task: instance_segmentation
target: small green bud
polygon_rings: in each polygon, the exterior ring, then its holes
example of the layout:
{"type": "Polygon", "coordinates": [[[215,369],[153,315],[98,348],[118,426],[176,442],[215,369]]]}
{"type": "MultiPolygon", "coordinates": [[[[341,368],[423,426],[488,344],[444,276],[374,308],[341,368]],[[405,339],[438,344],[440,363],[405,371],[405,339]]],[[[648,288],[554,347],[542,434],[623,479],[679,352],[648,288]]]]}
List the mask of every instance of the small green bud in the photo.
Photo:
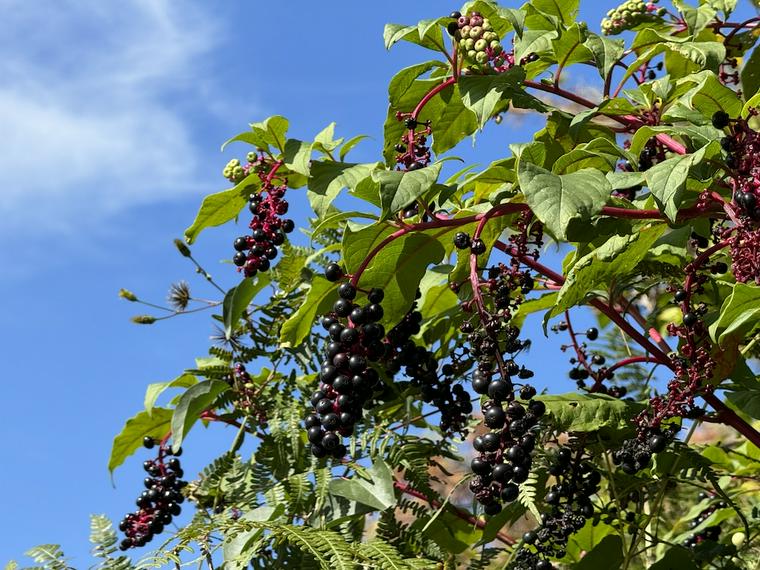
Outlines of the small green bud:
{"type": "Polygon", "coordinates": [[[138,301],[138,299],[136,295],[130,291],[123,288],[119,290],[119,297],[120,297],[129,301],[134,302],[138,301]]]}
{"type": "Polygon", "coordinates": [[[175,238],[174,241],[175,246],[181,255],[187,257],[191,257],[191,252],[188,246],[184,242],[179,239],[175,238]]]}
{"type": "Polygon", "coordinates": [[[155,317],[148,315],[138,315],[131,317],[131,321],[136,324],[143,324],[147,325],[152,324],[157,320],[155,317]]]}

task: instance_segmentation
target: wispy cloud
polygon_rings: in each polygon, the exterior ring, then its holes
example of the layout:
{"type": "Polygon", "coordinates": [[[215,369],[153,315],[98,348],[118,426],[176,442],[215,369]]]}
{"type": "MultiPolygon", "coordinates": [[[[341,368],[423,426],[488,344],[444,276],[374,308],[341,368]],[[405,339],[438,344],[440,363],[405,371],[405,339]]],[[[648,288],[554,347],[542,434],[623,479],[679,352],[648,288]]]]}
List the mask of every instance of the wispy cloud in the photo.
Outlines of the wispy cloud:
{"type": "Polygon", "coordinates": [[[89,218],[193,190],[198,177],[192,166],[198,164],[188,110],[197,104],[196,93],[209,92],[208,85],[195,89],[196,82],[206,82],[208,61],[205,57],[214,47],[215,27],[212,16],[196,5],[159,0],[123,0],[115,3],[98,0],[59,1],[0,0],[0,192],[0,231],[20,232],[22,227],[44,220],[47,229],[62,233],[79,226],[76,218],[86,211],[89,218]]]}

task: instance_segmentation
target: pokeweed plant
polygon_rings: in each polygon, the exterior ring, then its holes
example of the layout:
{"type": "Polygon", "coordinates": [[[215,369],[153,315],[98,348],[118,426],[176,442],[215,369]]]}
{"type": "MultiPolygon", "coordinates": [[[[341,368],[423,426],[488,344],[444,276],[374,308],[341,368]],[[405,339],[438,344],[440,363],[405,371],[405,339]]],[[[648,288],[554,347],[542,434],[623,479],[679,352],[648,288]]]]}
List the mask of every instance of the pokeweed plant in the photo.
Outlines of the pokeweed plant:
{"type": "MultiPolygon", "coordinates": [[[[143,410],[129,420],[115,440],[109,466],[112,471],[142,445],[159,451],[144,464],[148,476],[134,511],[119,522],[121,551],[153,544],[158,549],[134,563],[124,554],[111,559],[117,540],[109,534],[105,567],[140,568],[197,563],[228,568],[371,568],[652,569],[755,568],[760,554],[760,512],[757,495],[760,466],[760,385],[749,364],[758,353],[760,314],[760,52],[753,51],[760,18],[732,21],[736,0],[701,0],[698,6],[629,1],[606,14],[599,34],[575,19],[580,0],[531,0],[518,9],[478,0],[453,13],[415,24],[385,26],[385,46],[408,41],[433,58],[400,70],[390,82],[382,161],[347,163],[346,156],[363,137],[336,140],[332,124],[308,142],[288,137],[288,120],[273,116],[226,142],[250,145],[245,164],[231,160],[222,172],[234,187],[208,196],[177,247],[224,297],[196,301],[185,282],[171,287],[172,316],[209,308],[218,329],[208,355],[171,382],[149,385],[143,410]],[[537,113],[545,127],[480,171],[471,166],[442,179],[446,152],[514,110],[537,113]],[[569,361],[568,376],[578,389],[564,394],[537,393],[523,327],[526,316],[537,312],[569,361]],[[202,230],[238,219],[251,221],[246,235],[230,235],[241,282],[226,292],[204,270],[188,249],[202,230]],[[199,455],[187,434],[197,421],[235,426],[230,450],[213,459],[198,477],[185,477],[179,464],[180,445],[199,455]],[[288,219],[287,192],[305,186],[312,218],[288,219]],[[593,71],[599,85],[579,92],[566,81],[569,66],[593,71]],[[577,331],[571,314],[582,307],[596,315],[598,325],[577,331]],[[309,235],[309,246],[290,243],[287,235],[297,226],[309,235]],[[545,260],[546,244],[560,245],[564,261],[545,260]],[[192,521],[170,528],[173,517],[191,506],[192,521]],[[166,390],[180,391],[162,408],[155,403],[166,390]]],[[[46,567],[66,567],[59,548],[31,553],[46,567]]],[[[160,318],[142,314],[134,322],[151,324],[160,318]]],[[[122,298],[142,302],[125,289],[122,298]]]]}

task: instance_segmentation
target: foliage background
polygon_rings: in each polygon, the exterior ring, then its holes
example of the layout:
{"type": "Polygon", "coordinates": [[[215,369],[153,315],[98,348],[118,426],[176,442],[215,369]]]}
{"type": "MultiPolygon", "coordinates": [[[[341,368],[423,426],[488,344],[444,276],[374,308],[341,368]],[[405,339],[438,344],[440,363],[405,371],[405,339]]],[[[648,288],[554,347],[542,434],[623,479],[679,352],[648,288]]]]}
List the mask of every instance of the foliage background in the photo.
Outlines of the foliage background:
{"type": "MultiPolygon", "coordinates": [[[[456,8],[432,1],[367,3],[298,1],[267,6],[266,12],[248,2],[228,2],[222,8],[190,2],[127,3],[125,8],[83,1],[67,12],[48,2],[0,1],[0,68],[9,79],[0,89],[0,128],[9,144],[0,161],[0,258],[4,275],[0,287],[5,408],[0,425],[4,468],[0,472],[0,488],[4,488],[2,558],[12,558],[40,542],[60,542],[74,564],[87,559],[88,513],[103,512],[116,521],[130,509],[142,475],[138,459],[130,460],[118,473],[114,490],[105,467],[112,439],[125,419],[140,408],[146,383],[169,379],[205,352],[210,329],[206,316],[184,318],[145,330],[127,322],[135,307],[119,303],[116,293],[123,285],[146,299],[163,300],[170,282],[184,276],[201,297],[205,287],[170,244],[194,216],[200,194],[225,188],[218,170],[238,149],[219,155],[219,144],[244,124],[276,113],[290,117],[294,136],[309,138],[334,119],[340,135],[366,133],[375,137],[359,146],[352,157],[359,162],[378,158],[388,79],[395,70],[419,60],[412,47],[400,46],[386,54],[381,41],[382,25],[388,21],[411,22],[456,8]]],[[[480,135],[477,160],[464,148],[456,153],[482,164],[503,153],[508,143],[528,139],[535,124],[514,114],[480,135]]],[[[225,287],[239,279],[231,268],[216,263],[229,252],[232,229],[209,230],[193,250],[225,287]]],[[[219,427],[193,432],[192,452],[183,459],[189,477],[227,446],[232,433],[219,427]]],[[[531,358],[538,389],[571,390],[563,358],[531,358]]],[[[614,2],[582,2],[580,17],[595,29],[601,16],[614,2]]],[[[534,338],[534,355],[544,350],[543,337],[532,320],[525,332],[534,338]]],[[[296,220],[304,216],[297,190],[289,194],[296,220]]],[[[579,86],[584,80],[574,68],[566,79],[579,86]]]]}

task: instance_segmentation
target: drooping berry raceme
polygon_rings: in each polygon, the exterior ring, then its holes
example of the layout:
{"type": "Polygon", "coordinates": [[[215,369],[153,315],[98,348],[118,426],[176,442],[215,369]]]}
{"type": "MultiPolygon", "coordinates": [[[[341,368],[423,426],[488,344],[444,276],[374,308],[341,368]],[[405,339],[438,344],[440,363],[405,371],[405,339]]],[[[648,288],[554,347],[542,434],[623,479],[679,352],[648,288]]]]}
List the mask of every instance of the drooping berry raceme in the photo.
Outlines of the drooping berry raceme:
{"type": "Polygon", "coordinates": [[[564,558],[568,540],[571,535],[581,529],[594,514],[594,508],[590,497],[598,492],[601,479],[601,474],[581,451],[575,451],[571,448],[563,446],[558,448],[550,458],[549,473],[555,477],[555,484],[550,487],[544,498],[548,510],[542,514],[539,528],[523,534],[523,546],[516,551],[511,570],[536,570],[553,568],[546,558],[564,558]]]}
{"type": "Polygon", "coordinates": [[[472,11],[465,15],[460,15],[449,27],[449,31],[458,45],[459,51],[472,70],[486,69],[489,64],[495,67],[503,66],[505,62],[502,46],[498,35],[493,29],[490,21],[478,12],[472,11]]]}
{"type": "MultiPolygon", "coordinates": [[[[699,532],[695,533],[683,540],[683,546],[687,548],[694,548],[707,540],[717,542],[719,539],[722,531],[721,527],[717,525],[713,525],[705,528],[699,532]]],[[[689,529],[695,529],[717,510],[723,508],[727,508],[728,504],[724,501],[720,500],[716,501],[714,500],[693,519],[689,523],[689,529]]],[[[714,496],[703,491],[699,493],[698,498],[701,501],[714,498],[714,496]]]]}
{"type": "MultiPolygon", "coordinates": [[[[385,329],[378,321],[383,317],[382,301],[384,293],[379,288],[367,292],[367,303],[363,305],[355,303],[359,293],[351,283],[345,282],[339,286],[339,299],[335,302],[331,312],[322,318],[321,323],[328,334],[329,341],[325,347],[325,356],[319,375],[320,387],[310,398],[315,412],[304,420],[312,454],[321,458],[329,455],[340,459],[347,453],[341,438],[353,434],[355,423],[361,419],[363,407],[370,399],[376,389],[380,389],[384,386],[377,371],[369,363],[378,361],[385,355],[385,329]]],[[[339,276],[343,272],[331,266],[327,268],[328,278],[339,276]]]]}
{"type": "Polygon", "coordinates": [[[429,165],[431,158],[431,152],[428,145],[428,139],[432,131],[431,125],[431,121],[420,122],[410,113],[403,113],[399,112],[395,114],[398,121],[403,121],[406,130],[402,136],[399,143],[395,145],[394,150],[397,152],[396,157],[396,162],[399,170],[408,171],[418,170],[429,165]]]}
{"type": "Polygon", "coordinates": [[[264,155],[258,156],[254,153],[249,153],[246,167],[236,166],[233,170],[231,181],[238,183],[252,172],[256,173],[261,181],[261,189],[249,195],[249,210],[253,216],[249,226],[252,231],[250,235],[241,236],[235,239],[233,245],[236,252],[233,257],[233,262],[247,278],[253,277],[260,271],[267,271],[278,254],[278,249],[285,241],[285,235],[294,229],[293,221],[282,217],[288,212],[289,204],[284,198],[287,188],[287,179],[278,177],[277,172],[282,163],[273,161],[264,155]],[[242,169],[242,179],[237,174],[237,168],[242,169]]]}
{"type": "MultiPolygon", "coordinates": [[[[515,357],[530,344],[519,339],[520,330],[510,323],[516,309],[535,284],[528,271],[521,269],[519,259],[526,256],[537,257],[542,240],[541,224],[531,224],[530,213],[518,218],[516,234],[509,237],[509,247],[513,254],[509,266],[502,264],[486,269],[486,280],[479,275],[477,281],[480,293],[464,307],[473,312],[473,317],[460,327],[466,335],[467,346],[463,349],[477,365],[471,379],[473,391],[489,398],[482,404],[485,425],[491,431],[475,438],[473,445],[478,454],[470,464],[475,476],[470,484],[470,488],[489,516],[500,512],[502,502],[511,502],[517,498],[520,484],[527,480],[532,464],[531,453],[535,447],[539,421],[545,411],[544,403],[534,399],[536,392],[532,386],[523,385],[520,395],[524,402],[516,400],[515,388],[520,382],[533,376],[533,372],[517,364],[515,357]]],[[[470,243],[471,255],[477,255],[476,246],[481,240],[476,237],[470,243]]]]}
{"type": "Polygon", "coordinates": [[[652,0],[648,2],[638,1],[627,1],[612,9],[607,13],[607,17],[602,21],[601,26],[602,33],[606,35],[617,35],[624,31],[633,29],[642,24],[662,23],[666,14],[666,9],[657,6],[658,0],[652,0]]]}
{"type": "Polygon", "coordinates": [[[181,455],[181,450],[173,454],[165,441],[157,442],[151,437],[145,437],[143,444],[146,449],[153,449],[158,443],[158,453],[155,459],[145,461],[143,465],[148,476],[144,481],[145,489],[136,501],[138,510],[125,516],[119,525],[119,530],[125,534],[125,538],[120,542],[119,548],[124,551],[130,548],[143,546],[163,531],[166,526],[172,522],[173,517],[181,513],[180,505],[185,498],[181,490],[188,484],[182,479],[183,473],[178,456],[181,455]]]}

